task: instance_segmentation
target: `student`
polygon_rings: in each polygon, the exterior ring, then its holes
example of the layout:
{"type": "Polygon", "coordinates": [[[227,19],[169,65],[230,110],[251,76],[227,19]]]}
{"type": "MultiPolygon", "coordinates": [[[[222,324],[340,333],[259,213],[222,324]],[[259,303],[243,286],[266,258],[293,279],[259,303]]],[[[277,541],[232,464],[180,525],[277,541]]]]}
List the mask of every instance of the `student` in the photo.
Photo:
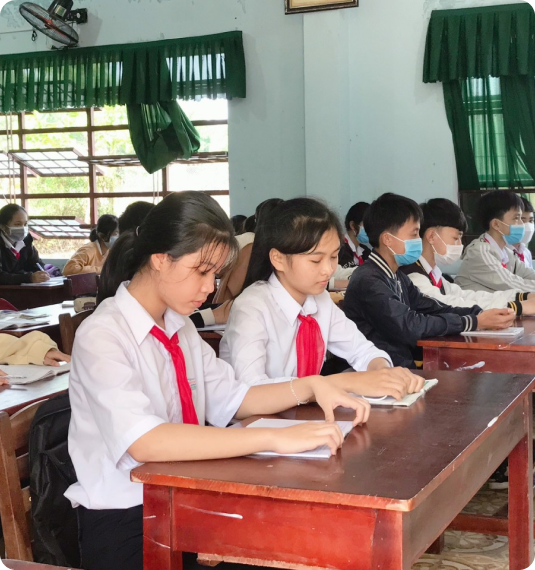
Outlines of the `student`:
{"type": "Polygon", "coordinates": [[[121,234],[126,231],[131,230],[135,230],[140,225],[154,206],[154,204],[144,201],[137,201],[130,204],[125,210],[118,220],[119,224],[119,233],[121,234]]]}
{"type": "Polygon", "coordinates": [[[520,197],[523,203],[522,222],[524,224],[525,230],[524,236],[521,241],[513,246],[513,251],[515,254],[528,268],[533,269],[533,263],[531,251],[529,250],[528,246],[535,232],[534,213],[534,209],[531,203],[523,197],[520,197]]]}
{"type": "Polygon", "coordinates": [[[234,229],[235,235],[236,237],[244,233],[244,225],[247,218],[246,216],[242,215],[235,215],[230,218],[234,229]]]}
{"type": "Polygon", "coordinates": [[[220,356],[234,368],[238,380],[246,385],[286,382],[296,375],[320,373],[327,351],[346,360],[357,373],[347,374],[354,393],[375,396],[391,395],[399,399],[411,392],[421,390],[423,380],[406,370],[391,368],[391,358],[364,338],[357,328],[332,301],[326,289],[330,278],[336,267],[343,234],[337,216],[322,203],[310,198],[299,198],[284,202],[274,211],[270,221],[257,228],[254,250],[246,281],[249,285],[234,303],[220,347],[220,356]]]}
{"type": "Polygon", "coordinates": [[[482,328],[506,328],[512,324],[515,314],[511,309],[495,309],[483,312],[478,306],[464,308],[448,306],[422,294],[399,268],[416,262],[422,256],[422,241],[419,235],[422,212],[418,204],[409,198],[387,193],[373,202],[365,216],[364,225],[371,244],[374,248],[367,262],[353,274],[344,300],[343,309],[347,316],[356,323],[360,331],[379,348],[389,353],[394,364],[414,368],[421,357],[416,343],[421,339],[430,337],[457,334],[482,328]]]}
{"type": "Polygon", "coordinates": [[[202,193],[186,191],[169,195],[149,213],[138,233],[125,232],[111,251],[108,262],[115,269],[100,280],[104,300],[78,330],[74,345],[69,391],[72,414],[69,432],[69,450],[79,482],[67,488],[66,496],[78,510],[82,565],[85,570],[142,570],[143,486],[130,481],[130,470],[144,462],[186,461],[235,457],[265,450],[287,453],[313,449],[320,445],[328,445],[333,455],[344,440],[332,414],[335,407],[342,406],[356,410],[355,424],[367,421],[370,406],[364,400],[352,397],[343,389],[350,382],[341,374],[336,385],[316,375],[294,379],[283,384],[250,387],[236,381],[232,367],[216,357],[214,352],[199,336],[187,315],[200,305],[213,290],[215,277],[238,255],[231,222],[216,201],[202,193]],[[312,399],[321,406],[329,423],[307,423],[296,427],[277,429],[223,429],[233,417],[241,419],[256,415],[277,413],[312,399]]]}
{"type": "Polygon", "coordinates": [[[90,232],[90,242],[81,247],[72,257],[65,266],[63,272],[65,276],[89,273],[96,273],[100,274],[109,251],[117,239],[119,234],[118,220],[116,216],[105,214],[100,217],[95,228],[90,232]]]}
{"type": "Polygon", "coordinates": [[[351,207],[348,212],[345,219],[345,224],[346,232],[344,236],[344,242],[341,248],[339,258],[339,264],[344,268],[357,267],[363,264],[370,254],[369,241],[363,226],[363,220],[365,213],[369,207],[369,204],[365,202],[358,202],[351,207]]]}
{"type": "Polygon", "coordinates": [[[512,246],[522,241],[525,233],[525,227],[522,221],[523,204],[521,198],[513,191],[495,190],[484,194],[479,201],[478,210],[481,222],[486,232],[467,246],[462,257],[462,262],[455,281],[461,288],[479,291],[503,291],[513,289],[520,291],[535,292],[535,270],[529,268],[514,254],[512,246]]]}
{"type": "MultiPolygon", "coordinates": [[[[58,350],[57,344],[47,335],[38,331],[32,331],[19,338],[9,334],[5,334],[0,333],[0,364],[15,365],[34,365],[59,366],[59,362],[70,362],[70,357],[58,350]]],[[[0,369],[0,385],[9,384],[9,379],[1,378],[7,374],[0,369]]]]}
{"type": "Polygon", "coordinates": [[[29,232],[28,225],[28,217],[25,209],[17,204],[9,204],[0,209],[0,229],[1,233],[0,248],[0,285],[13,285],[25,283],[41,283],[50,280],[49,274],[43,270],[44,264],[33,244],[33,239],[29,232]]]}
{"type": "Polygon", "coordinates": [[[458,205],[447,199],[437,198],[421,205],[423,220],[420,227],[420,235],[423,241],[423,253],[419,260],[413,264],[401,267],[402,271],[409,276],[414,285],[424,294],[448,305],[462,307],[471,307],[477,305],[484,309],[499,308],[512,308],[517,316],[535,314],[535,295],[512,290],[492,292],[474,291],[463,289],[443,277],[443,273],[455,266],[460,259],[463,251],[462,238],[467,229],[467,220],[458,205]]]}

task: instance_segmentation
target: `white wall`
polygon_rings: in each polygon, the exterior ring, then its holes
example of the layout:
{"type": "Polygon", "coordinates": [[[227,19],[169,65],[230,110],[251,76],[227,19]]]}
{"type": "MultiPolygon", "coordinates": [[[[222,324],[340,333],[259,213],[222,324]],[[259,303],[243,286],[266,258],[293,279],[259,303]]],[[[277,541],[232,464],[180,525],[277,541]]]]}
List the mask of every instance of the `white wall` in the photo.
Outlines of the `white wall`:
{"type": "MultiPolygon", "coordinates": [[[[303,195],[305,191],[305,155],[303,93],[303,19],[301,15],[285,16],[282,1],[266,0],[76,0],[74,7],[88,7],[91,22],[79,28],[82,46],[148,41],[208,34],[234,30],[243,30],[247,70],[247,99],[234,99],[229,105],[229,142],[231,205],[233,213],[252,213],[259,202],[269,197],[303,195]]],[[[40,35],[37,42],[31,43],[29,27],[18,14],[18,6],[23,0],[13,0],[3,8],[0,18],[0,54],[48,49],[45,38],[40,35]]],[[[42,6],[48,6],[51,0],[37,0],[42,6]]]]}

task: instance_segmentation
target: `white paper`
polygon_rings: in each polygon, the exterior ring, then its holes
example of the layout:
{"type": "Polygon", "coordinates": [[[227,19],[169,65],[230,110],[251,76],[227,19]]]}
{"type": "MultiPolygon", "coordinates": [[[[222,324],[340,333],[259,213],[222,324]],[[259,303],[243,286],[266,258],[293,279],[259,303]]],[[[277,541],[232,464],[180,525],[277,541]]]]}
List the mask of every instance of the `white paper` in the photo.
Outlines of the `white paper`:
{"type": "Polygon", "coordinates": [[[48,280],[48,281],[40,283],[23,283],[22,285],[26,286],[41,287],[43,286],[48,287],[63,285],[65,277],[53,277],[48,280]]]}
{"type": "Polygon", "coordinates": [[[198,332],[219,332],[223,334],[226,328],[226,324],[215,324],[213,325],[207,325],[203,327],[197,329],[198,332]]]}
{"type": "Polygon", "coordinates": [[[424,382],[423,389],[419,392],[409,394],[399,401],[391,396],[385,396],[380,398],[364,397],[365,399],[369,401],[372,406],[376,405],[381,406],[409,407],[413,404],[429,390],[439,383],[437,379],[431,379],[424,382]]]}
{"type": "MultiPolygon", "coordinates": [[[[327,446],[321,446],[313,450],[299,453],[281,454],[271,451],[258,452],[253,455],[290,457],[307,458],[323,458],[327,459],[331,457],[331,449],[327,446]]],[[[249,424],[246,428],[285,428],[309,422],[298,420],[276,419],[269,419],[263,418],[249,424]]],[[[353,428],[352,422],[348,421],[338,421],[337,423],[345,437],[353,428]]],[[[315,423],[325,423],[323,422],[312,422],[315,423]]]]}
{"type": "Polygon", "coordinates": [[[70,371],[70,363],[64,363],[58,367],[50,366],[26,365],[0,365],[0,370],[7,374],[9,383],[13,385],[26,384],[32,383],[41,380],[46,380],[54,377],[58,375],[66,373],[70,371]]]}
{"type": "Polygon", "coordinates": [[[523,327],[510,327],[503,330],[480,330],[460,333],[465,336],[476,336],[499,337],[516,337],[521,335],[525,332],[523,327]]]}

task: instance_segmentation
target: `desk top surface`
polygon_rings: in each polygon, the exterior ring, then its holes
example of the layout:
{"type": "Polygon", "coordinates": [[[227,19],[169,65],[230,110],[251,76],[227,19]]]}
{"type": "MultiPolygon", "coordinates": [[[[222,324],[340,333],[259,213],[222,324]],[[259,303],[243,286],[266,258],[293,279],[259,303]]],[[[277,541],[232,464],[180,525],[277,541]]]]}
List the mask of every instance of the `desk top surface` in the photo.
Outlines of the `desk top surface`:
{"type": "MultiPolygon", "coordinates": [[[[396,510],[410,510],[451,474],[494,430],[498,429],[514,407],[533,386],[535,379],[530,375],[479,374],[472,372],[451,372],[434,371],[420,373],[424,378],[439,378],[439,384],[408,409],[373,408],[368,424],[353,429],[336,456],[326,459],[303,459],[276,457],[245,457],[221,460],[146,464],[132,471],[133,481],[167,486],[302,500],[318,499],[324,502],[390,508],[396,510]]],[[[291,419],[323,419],[322,409],[313,405],[291,409],[279,416],[291,419]]],[[[348,410],[337,411],[337,419],[351,419],[348,410]]]]}
{"type": "Polygon", "coordinates": [[[445,348],[459,348],[475,350],[494,350],[518,352],[535,352],[535,317],[526,317],[517,319],[513,326],[518,327],[524,327],[524,334],[517,337],[509,337],[499,336],[485,337],[456,335],[424,339],[418,342],[418,346],[424,347],[445,348]]]}
{"type": "Polygon", "coordinates": [[[67,280],[65,278],[62,282],[56,281],[40,283],[9,284],[0,285],[0,291],[5,290],[14,290],[12,289],[23,290],[33,291],[35,290],[56,289],[65,287],[65,286],[67,280]]]}
{"type": "Polygon", "coordinates": [[[34,402],[52,397],[67,390],[69,382],[69,374],[67,373],[53,378],[49,380],[43,380],[24,385],[6,386],[0,386],[0,412],[4,411],[11,415],[17,411],[34,402]]]}
{"type": "Polygon", "coordinates": [[[38,324],[31,326],[24,327],[2,331],[0,333],[5,333],[19,336],[34,331],[38,331],[47,329],[50,327],[59,326],[59,315],[62,314],[69,313],[72,317],[76,314],[73,307],[63,308],[61,303],[48,305],[31,309],[27,309],[21,312],[37,315],[48,315],[47,319],[47,323],[38,324]]]}

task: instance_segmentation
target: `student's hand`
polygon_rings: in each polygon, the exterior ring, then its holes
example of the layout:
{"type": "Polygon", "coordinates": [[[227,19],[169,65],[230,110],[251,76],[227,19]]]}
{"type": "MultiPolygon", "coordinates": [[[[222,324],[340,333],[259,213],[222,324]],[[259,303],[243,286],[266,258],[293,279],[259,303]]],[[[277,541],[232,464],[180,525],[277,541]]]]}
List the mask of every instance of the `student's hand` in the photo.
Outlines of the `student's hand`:
{"type": "Polygon", "coordinates": [[[329,446],[332,455],[335,455],[342,444],[344,439],[343,435],[338,425],[333,422],[309,422],[286,428],[273,429],[273,451],[283,454],[292,453],[297,453],[312,450],[320,446],[325,445],[329,446]]]}
{"type": "Polygon", "coordinates": [[[214,317],[216,324],[226,324],[228,320],[229,314],[234,300],[228,300],[221,304],[220,306],[213,310],[214,317]]]}
{"type": "Polygon", "coordinates": [[[478,322],[478,330],[498,330],[505,329],[513,325],[516,316],[514,311],[511,309],[491,309],[484,311],[477,316],[478,322]]]}
{"type": "Polygon", "coordinates": [[[323,411],[327,422],[334,422],[334,410],[338,407],[349,408],[355,410],[356,415],[353,424],[355,426],[367,422],[369,417],[371,407],[368,401],[361,398],[356,398],[352,396],[346,391],[340,388],[335,384],[320,376],[310,376],[311,387],[316,401],[323,411]]]}
{"type": "Polygon", "coordinates": [[[404,398],[406,395],[421,391],[424,385],[425,379],[412,373],[407,369],[399,367],[393,368],[384,368],[376,371],[358,372],[343,374],[339,376],[344,383],[345,388],[356,394],[371,397],[393,396],[398,401],[404,398]],[[350,387],[346,384],[349,380],[350,387]]]}
{"type": "Polygon", "coordinates": [[[59,366],[59,362],[67,362],[67,363],[71,361],[71,357],[69,355],[65,354],[60,351],[56,349],[50,349],[46,354],[43,361],[43,365],[50,366],[59,366]]]}
{"type": "Polygon", "coordinates": [[[534,297],[530,296],[533,294],[530,294],[527,300],[521,302],[522,308],[522,314],[525,315],[532,316],[530,315],[535,315],[535,295],[534,297]]]}
{"type": "Polygon", "coordinates": [[[0,371],[0,386],[9,384],[9,380],[7,378],[3,378],[7,376],[7,375],[8,374],[1,370],[0,371]]]}
{"type": "Polygon", "coordinates": [[[44,282],[49,281],[50,277],[48,273],[44,271],[37,271],[31,275],[31,282],[34,283],[40,283],[44,282]]]}

